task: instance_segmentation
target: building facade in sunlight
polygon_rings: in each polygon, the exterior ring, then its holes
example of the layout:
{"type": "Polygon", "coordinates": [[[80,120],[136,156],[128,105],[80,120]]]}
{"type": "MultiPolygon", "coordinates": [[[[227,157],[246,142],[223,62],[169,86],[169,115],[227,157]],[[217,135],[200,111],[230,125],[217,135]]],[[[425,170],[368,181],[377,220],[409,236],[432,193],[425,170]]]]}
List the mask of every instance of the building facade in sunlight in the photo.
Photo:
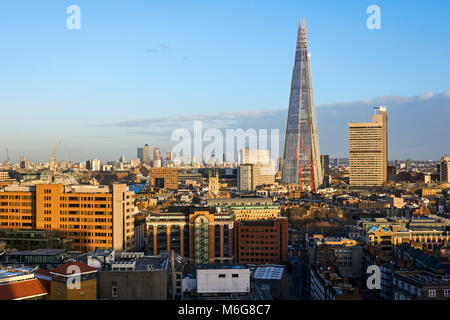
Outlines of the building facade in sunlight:
{"type": "Polygon", "coordinates": [[[317,190],[323,181],[320,157],[320,150],[315,109],[312,85],[310,63],[310,56],[307,44],[306,27],[305,23],[300,21],[298,31],[295,60],[292,77],[290,97],[285,140],[283,161],[282,162],[282,183],[300,185],[301,189],[313,190],[317,190]]]}

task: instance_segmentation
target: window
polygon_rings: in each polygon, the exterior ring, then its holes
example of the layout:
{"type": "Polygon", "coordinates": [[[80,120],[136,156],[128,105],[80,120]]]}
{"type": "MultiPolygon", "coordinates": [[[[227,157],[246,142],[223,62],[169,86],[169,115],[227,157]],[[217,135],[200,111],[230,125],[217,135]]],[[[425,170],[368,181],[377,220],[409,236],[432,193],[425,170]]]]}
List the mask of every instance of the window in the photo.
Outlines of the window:
{"type": "Polygon", "coordinates": [[[117,287],[112,287],[112,297],[117,297],[118,296],[118,292],[117,287]]]}
{"type": "Polygon", "coordinates": [[[436,290],[429,290],[428,292],[428,296],[431,297],[436,297],[436,290]]]}
{"type": "Polygon", "coordinates": [[[219,278],[225,278],[225,274],[219,274],[219,278]]]}
{"type": "Polygon", "coordinates": [[[450,289],[445,289],[444,292],[444,297],[450,297],[450,289]]]}
{"type": "Polygon", "coordinates": [[[232,274],[232,278],[238,278],[239,276],[239,274],[232,274]]]}

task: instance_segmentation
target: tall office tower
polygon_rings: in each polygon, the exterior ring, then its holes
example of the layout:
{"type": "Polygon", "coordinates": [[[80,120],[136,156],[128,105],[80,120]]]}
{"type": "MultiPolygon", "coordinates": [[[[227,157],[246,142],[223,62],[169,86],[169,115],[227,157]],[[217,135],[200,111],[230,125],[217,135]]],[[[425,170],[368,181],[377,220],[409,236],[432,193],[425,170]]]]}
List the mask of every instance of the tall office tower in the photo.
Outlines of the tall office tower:
{"type": "Polygon", "coordinates": [[[259,163],[266,164],[272,163],[270,156],[270,152],[269,150],[265,150],[253,149],[245,148],[247,149],[242,149],[238,152],[240,153],[239,158],[240,164],[245,164],[249,163],[251,164],[255,164],[259,163]]]}
{"type": "Polygon", "coordinates": [[[373,187],[380,186],[387,181],[387,119],[386,106],[374,108],[376,113],[373,115],[372,122],[362,123],[350,123],[349,126],[350,182],[350,186],[357,187],[373,187]]]}
{"type": "Polygon", "coordinates": [[[100,171],[101,165],[101,164],[100,160],[96,159],[92,159],[87,161],[86,162],[86,169],[92,171],[100,171]]]}
{"type": "Polygon", "coordinates": [[[137,150],[137,158],[140,159],[141,162],[143,162],[143,158],[144,158],[143,154],[143,150],[145,149],[138,147],[137,150]]]}
{"type": "Polygon", "coordinates": [[[320,159],[320,150],[312,85],[310,65],[310,56],[307,45],[306,27],[304,22],[300,20],[299,24],[296,48],[295,62],[293,70],[288,114],[286,130],[282,171],[282,183],[299,185],[302,189],[317,190],[323,181],[320,159]]]}
{"type": "Polygon", "coordinates": [[[247,148],[239,151],[239,160],[240,162],[238,176],[238,186],[240,191],[254,191],[257,186],[274,184],[276,170],[274,162],[271,158],[269,150],[257,150],[247,148]]]}
{"type": "Polygon", "coordinates": [[[440,160],[440,180],[441,182],[450,183],[450,157],[442,157],[440,160]]]}
{"type": "Polygon", "coordinates": [[[125,159],[124,155],[121,155],[119,159],[119,163],[125,163],[125,159]]]}
{"type": "Polygon", "coordinates": [[[161,153],[160,148],[156,147],[153,151],[153,167],[156,168],[160,168],[162,165],[162,157],[161,153]]]}
{"type": "Polygon", "coordinates": [[[151,157],[151,149],[149,145],[147,144],[145,144],[143,148],[143,158],[141,159],[144,164],[150,165],[151,157]]]}
{"type": "Polygon", "coordinates": [[[238,189],[241,192],[247,192],[254,191],[255,189],[253,182],[253,169],[254,165],[252,164],[240,164],[238,170],[238,175],[237,179],[238,189]]]}
{"type": "Polygon", "coordinates": [[[163,162],[163,167],[169,167],[173,166],[172,157],[172,153],[170,152],[165,152],[165,154],[163,162]]]}
{"type": "Polygon", "coordinates": [[[321,155],[322,177],[323,175],[323,186],[325,187],[329,187],[330,183],[330,170],[329,159],[329,155],[321,155]]]}

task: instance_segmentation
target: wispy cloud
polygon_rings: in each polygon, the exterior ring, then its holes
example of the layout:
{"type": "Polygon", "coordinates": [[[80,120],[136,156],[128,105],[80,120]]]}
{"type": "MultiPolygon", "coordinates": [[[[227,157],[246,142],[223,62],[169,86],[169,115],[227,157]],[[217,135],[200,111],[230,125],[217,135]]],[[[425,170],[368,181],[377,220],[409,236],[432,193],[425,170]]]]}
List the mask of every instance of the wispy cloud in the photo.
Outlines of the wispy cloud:
{"type": "Polygon", "coordinates": [[[145,51],[148,53],[156,53],[162,51],[167,51],[171,50],[171,47],[169,45],[165,44],[161,44],[156,48],[147,48],[145,51]]]}
{"type": "Polygon", "coordinates": [[[115,139],[120,137],[117,136],[90,136],[86,138],[90,139],[115,139]]]}
{"type": "Polygon", "coordinates": [[[242,121],[242,119],[260,119],[276,114],[282,110],[258,110],[256,111],[221,112],[221,113],[198,115],[173,115],[165,117],[155,118],[132,119],[115,123],[103,124],[91,124],[90,127],[113,127],[136,128],[146,128],[150,127],[155,128],[164,128],[176,126],[183,126],[183,124],[189,124],[196,120],[206,121],[210,126],[215,124],[221,127],[228,127],[242,121]]]}
{"type": "MultiPolygon", "coordinates": [[[[333,156],[348,157],[348,122],[353,121],[357,122],[370,120],[372,113],[371,107],[386,105],[388,109],[390,158],[436,159],[446,152],[450,153],[450,128],[447,123],[450,118],[450,90],[440,93],[429,92],[413,97],[394,95],[384,96],[366,100],[321,105],[317,106],[317,117],[319,132],[321,152],[333,156]]],[[[212,113],[202,115],[182,114],[156,118],[141,118],[103,124],[91,124],[90,127],[117,128],[126,128],[124,134],[141,135],[148,136],[152,141],[156,140],[164,147],[163,143],[170,143],[170,137],[173,130],[180,128],[186,128],[191,131],[195,120],[203,120],[203,129],[214,128],[221,130],[228,128],[239,129],[279,129],[282,140],[284,135],[287,113],[287,108],[282,109],[212,113]]]]}
{"type": "Polygon", "coordinates": [[[419,95],[419,99],[424,100],[430,99],[434,97],[434,93],[432,91],[428,91],[430,92],[427,92],[423,94],[419,95]]]}

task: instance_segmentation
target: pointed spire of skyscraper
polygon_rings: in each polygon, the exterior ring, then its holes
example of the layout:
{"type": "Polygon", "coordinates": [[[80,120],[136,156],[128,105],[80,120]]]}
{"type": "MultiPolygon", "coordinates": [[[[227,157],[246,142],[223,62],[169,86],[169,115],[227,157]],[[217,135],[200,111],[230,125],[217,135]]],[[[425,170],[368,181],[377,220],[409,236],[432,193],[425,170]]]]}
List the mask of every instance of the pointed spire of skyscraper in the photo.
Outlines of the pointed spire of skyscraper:
{"type": "Polygon", "coordinates": [[[309,56],[306,33],[306,21],[300,18],[298,29],[298,34],[294,68],[293,69],[288,115],[286,130],[284,153],[282,171],[282,182],[286,184],[301,184],[301,189],[306,188],[313,190],[317,190],[322,181],[322,173],[320,159],[320,151],[312,86],[309,56]],[[299,169],[303,166],[302,170],[299,169]]]}

